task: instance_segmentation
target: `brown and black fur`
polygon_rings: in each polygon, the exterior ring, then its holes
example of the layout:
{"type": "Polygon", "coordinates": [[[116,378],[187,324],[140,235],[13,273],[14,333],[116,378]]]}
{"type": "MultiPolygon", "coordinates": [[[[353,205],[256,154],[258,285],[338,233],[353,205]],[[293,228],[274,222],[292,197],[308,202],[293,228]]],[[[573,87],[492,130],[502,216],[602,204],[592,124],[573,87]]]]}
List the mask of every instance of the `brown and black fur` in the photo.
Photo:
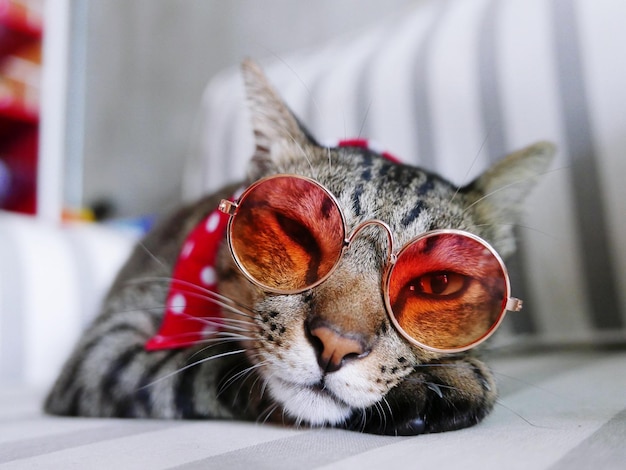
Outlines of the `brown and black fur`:
{"type": "MultiPolygon", "coordinates": [[[[234,189],[227,188],[177,212],[152,231],[133,253],[106,298],[100,314],[83,335],[44,404],[48,412],[63,415],[255,420],[317,426],[330,426],[375,433],[404,435],[460,429],[480,422],[493,407],[497,395],[495,381],[487,366],[471,352],[449,355],[426,351],[407,342],[391,325],[384,306],[381,284],[388,246],[385,234],[377,227],[369,227],[357,235],[334,273],[323,283],[296,296],[270,294],[250,283],[238,270],[225,243],[221,247],[218,267],[219,293],[228,299],[222,334],[192,347],[170,351],[146,352],[143,345],[158,330],[163,313],[168,278],[185,236],[234,189]]],[[[536,178],[548,165],[554,149],[543,142],[508,156],[467,187],[459,189],[442,178],[415,167],[393,163],[370,150],[355,147],[327,148],[318,146],[287,109],[255,63],[244,62],[243,72],[257,148],[250,164],[246,185],[271,174],[286,173],[307,176],[319,181],[336,196],[345,214],[348,230],[365,220],[379,219],[390,225],[399,247],[425,231],[443,228],[463,229],[487,239],[504,258],[515,250],[511,226],[516,222],[520,203],[536,178]]]]}

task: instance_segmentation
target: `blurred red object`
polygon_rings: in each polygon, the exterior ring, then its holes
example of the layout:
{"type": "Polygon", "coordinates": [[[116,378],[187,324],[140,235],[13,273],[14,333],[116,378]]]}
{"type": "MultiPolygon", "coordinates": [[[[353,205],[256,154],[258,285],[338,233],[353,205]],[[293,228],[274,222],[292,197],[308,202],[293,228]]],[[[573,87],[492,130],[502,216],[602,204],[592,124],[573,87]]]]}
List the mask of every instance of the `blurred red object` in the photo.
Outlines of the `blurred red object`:
{"type": "Polygon", "coordinates": [[[34,125],[18,129],[7,143],[2,142],[3,147],[0,151],[0,158],[4,165],[4,176],[0,182],[0,207],[7,210],[31,214],[36,212],[37,155],[38,139],[38,127],[34,125]]]}
{"type": "Polygon", "coordinates": [[[42,18],[41,14],[42,2],[38,1],[0,0],[0,56],[5,56],[23,45],[36,39],[40,39],[42,35],[42,18]]]}
{"type": "Polygon", "coordinates": [[[0,0],[0,209],[29,213],[36,213],[37,168],[40,70],[41,66],[42,0],[0,0]]]}

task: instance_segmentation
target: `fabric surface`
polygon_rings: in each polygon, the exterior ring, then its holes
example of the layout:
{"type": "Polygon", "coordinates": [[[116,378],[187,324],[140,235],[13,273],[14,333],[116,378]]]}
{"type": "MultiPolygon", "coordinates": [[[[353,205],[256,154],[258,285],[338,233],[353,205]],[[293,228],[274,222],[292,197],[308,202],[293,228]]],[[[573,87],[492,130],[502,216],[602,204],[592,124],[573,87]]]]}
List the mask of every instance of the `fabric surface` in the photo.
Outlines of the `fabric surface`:
{"type": "MultiPolygon", "coordinates": [[[[620,48],[626,40],[622,19],[626,17],[626,2],[615,0],[424,0],[367,30],[319,48],[264,63],[270,79],[303,123],[321,140],[357,135],[373,139],[402,159],[438,172],[458,184],[466,183],[506,153],[540,140],[554,141],[559,149],[555,163],[525,204],[526,214],[517,231],[521,239],[518,257],[506,263],[511,271],[513,294],[525,300],[524,314],[508,316],[502,330],[519,335],[543,336],[553,340],[592,339],[614,333],[625,339],[626,311],[626,188],[622,181],[626,169],[626,87],[626,56],[620,48]]],[[[213,80],[205,92],[201,122],[184,186],[192,197],[242,176],[253,147],[238,71],[229,70],[213,80]]]]}
{"type": "Polygon", "coordinates": [[[115,274],[128,255],[138,235],[94,224],[81,224],[57,225],[41,222],[35,218],[0,212],[0,384],[4,385],[13,383],[48,384],[54,379],[69,354],[82,330],[99,309],[99,305],[115,274]]]}
{"type": "Polygon", "coordinates": [[[553,351],[535,348],[534,352],[510,354],[494,351],[491,363],[496,372],[502,393],[494,412],[480,425],[460,431],[413,437],[385,437],[326,429],[291,429],[273,425],[214,421],[177,421],[61,418],[42,415],[40,411],[40,394],[31,390],[1,388],[0,393],[0,469],[112,469],[273,469],[378,469],[382,468],[490,470],[494,469],[529,470],[623,469],[626,459],[626,349],[609,350],[574,349],[553,351]]]}
{"type": "Polygon", "coordinates": [[[178,348],[192,345],[218,331],[221,325],[221,307],[209,293],[217,291],[217,277],[215,265],[219,246],[226,233],[229,217],[216,208],[190,232],[183,245],[175,264],[166,299],[166,305],[162,322],[158,332],[147,341],[145,348],[150,351],[178,348]],[[212,300],[206,300],[209,296],[212,300]]]}

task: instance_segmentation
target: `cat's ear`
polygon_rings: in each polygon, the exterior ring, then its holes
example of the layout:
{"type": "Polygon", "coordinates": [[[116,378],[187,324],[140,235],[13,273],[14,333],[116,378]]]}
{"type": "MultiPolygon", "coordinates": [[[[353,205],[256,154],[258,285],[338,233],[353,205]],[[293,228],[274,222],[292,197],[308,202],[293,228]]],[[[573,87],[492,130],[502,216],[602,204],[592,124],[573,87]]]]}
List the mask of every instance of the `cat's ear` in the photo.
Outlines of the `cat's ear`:
{"type": "Polygon", "coordinates": [[[501,224],[515,224],[523,201],[542,174],[546,173],[555,153],[555,146],[548,142],[538,142],[511,154],[496,163],[467,187],[471,190],[477,192],[478,200],[475,204],[478,211],[489,215],[501,224]]]}
{"type": "Polygon", "coordinates": [[[278,161],[286,155],[301,154],[307,146],[314,143],[265,76],[262,70],[254,61],[247,59],[242,64],[242,72],[252,128],[254,133],[255,151],[248,171],[250,179],[254,180],[276,171],[278,161]]]}

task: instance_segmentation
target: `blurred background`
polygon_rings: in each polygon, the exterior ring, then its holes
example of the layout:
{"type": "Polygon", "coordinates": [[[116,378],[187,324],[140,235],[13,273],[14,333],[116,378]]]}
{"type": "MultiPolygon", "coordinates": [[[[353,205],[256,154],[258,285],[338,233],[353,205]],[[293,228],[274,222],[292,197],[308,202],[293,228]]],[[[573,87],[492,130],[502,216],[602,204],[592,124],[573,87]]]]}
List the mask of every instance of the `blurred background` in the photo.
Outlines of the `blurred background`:
{"type": "Polygon", "coordinates": [[[323,140],[360,136],[372,139],[405,161],[438,173],[461,186],[506,154],[540,139],[558,144],[556,160],[524,203],[525,217],[516,227],[519,243],[517,255],[508,261],[514,295],[525,300],[523,315],[509,315],[495,340],[507,345],[516,341],[625,343],[626,337],[626,169],[626,57],[621,46],[626,40],[626,2],[619,0],[322,0],[311,2],[273,0],[0,0],[0,367],[0,377],[50,379],[80,331],[97,310],[99,300],[136,239],[156,217],[188,198],[194,198],[242,176],[253,145],[237,66],[245,56],[257,59],[290,107],[315,136],[323,140]],[[132,237],[119,240],[119,226],[131,227],[132,237]],[[102,224],[67,224],[60,221],[108,221],[102,224]]]}
{"type": "Polygon", "coordinates": [[[95,210],[97,216],[129,217],[162,212],[180,201],[182,172],[199,111],[203,90],[214,74],[246,57],[281,57],[295,50],[306,50],[332,39],[364,30],[375,22],[416,2],[412,0],[323,0],[312,2],[234,0],[225,2],[217,0],[0,0],[0,8],[4,34],[0,41],[4,44],[9,36],[21,38],[2,49],[4,64],[28,53],[32,61],[22,79],[29,90],[24,100],[25,116],[15,118],[45,139],[37,168],[34,159],[36,136],[31,132],[17,150],[9,149],[9,153],[31,154],[27,165],[3,154],[5,172],[13,172],[12,200],[6,197],[3,207],[31,212],[35,211],[33,191],[39,189],[39,209],[45,217],[55,218],[61,209],[69,216],[89,216],[80,209],[95,210]],[[43,69],[39,68],[41,47],[45,51],[43,69]],[[35,183],[37,171],[40,175],[39,185],[35,183]],[[36,126],[40,119],[45,123],[41,128],[36,126]],[[27,191],[31,199],[24,203],[27,191]],[[37,113],[39,97],[41,113],[37,113]]]}

